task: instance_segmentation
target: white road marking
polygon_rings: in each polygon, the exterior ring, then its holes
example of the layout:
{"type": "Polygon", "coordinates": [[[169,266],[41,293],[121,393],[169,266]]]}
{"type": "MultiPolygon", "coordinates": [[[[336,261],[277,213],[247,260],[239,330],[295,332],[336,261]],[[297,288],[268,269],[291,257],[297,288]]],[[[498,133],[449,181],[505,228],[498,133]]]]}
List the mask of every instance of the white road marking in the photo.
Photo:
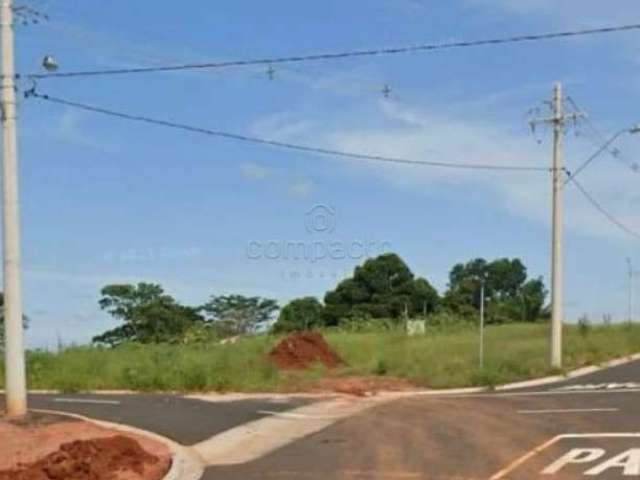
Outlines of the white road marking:
{"type": "Polygon", "coordinates": [[[622,474],[625,476],[636,476],[640,475],[640,448],[632,448],[620,454],[589,470],[583,473],[586,476],[598,476],[608,470],[614,468],[623,468],[622,474]]]}
{"type": "Polygon", "coordinates": [[[442,394],[431,396],[438,397],[461,398],[477,398],[516,397],[539,396],[551,396],[585,394],[598,394],[621,393],[636,393],[640,392],[640,389],[616,389],[614,390],[551,390],[527,392],[510,392],[506,393],[502,392],[494,393],[489,392],[473,394],[458,394],[450,395],[442,394]]]}
{"type": "Polygon", "coordinates": [[[442,391],[432,390],[428,391],[388,392],[380,392],[377,397],[385,397],[392,400],[418,398],[496,398],[503,397],[507,398],[511,397],[548,396],[574,395],[587,394],[631,393],[640,393],[640,388],[631,389],[627,388],[625,389],[593,390],[553,390],[531,391],[516,392],[494,391],[467,392],[453,391],[442,391]]]}
{"type": "Polygon", "coordinates": [[[85,399],[80,398],[54,398],[52,402],[59,403],[63,403],[86,404],[94,404],[115,405],[120,405],[121,403],[120,401],[112,400],[85,399]]]}
{"type": "Polygon", "coordinates": [[[506,467],[490,477],[490,480],[497,480],[505,478],[511,473],[524,463],[544,450],[564,439],[582,439],[595,438],[599,439],[606,438],[640,438],[640,433],[587,433],[573,434],[569,433],[555,436],[542,444],[526,453],[522,456],[514,461],[506,467]]]}
{"type": "Polygon", "coordinates": [[[498,480],[504,478],[509,474],[516,469],[521,465],[550,446],[556,443],[559,439],[559,437],[554,437],[531,450],[519,458],[515,460],[506,467],[495,474],[489,480],[498,480]]]}
{"type": "Polygon", "coordinates": [[[544,469],[541,473],[544,475],[554,475],[564,468],[566,466],[570,464],[579,464],[590,463],[603,457],[607,452],[601,448],[577,448],[571,450],[544,469]]]}
{"type": "Polygon", "coordinates": [[[256,413],[263,415],[267,415],[279,417],[283,418],[298,419],[336,419],[341,418],[341,415],[318,415],[306,414],[290,412],[281,412],[265,410],[260,410],[256,413]]]}
{"type": "Polygon", "coordinates": [[[636,389],[640,388],[640,383],[634,382],[628,382],[624,383],[611,383],[589,384],[570,385],[556,388],[555,391],[566,391],[597,390],[611,390],[632,389],[636,389]]]}
{"type": "Polygon", "coordinates": [[[582,409],[552,409],[530,410],[519,410],[518,413],[521,414],[547,414],[580,413],[586,413],[609,412],[617,412],[620,410],[617,408],[584,408],[582,409]]]}

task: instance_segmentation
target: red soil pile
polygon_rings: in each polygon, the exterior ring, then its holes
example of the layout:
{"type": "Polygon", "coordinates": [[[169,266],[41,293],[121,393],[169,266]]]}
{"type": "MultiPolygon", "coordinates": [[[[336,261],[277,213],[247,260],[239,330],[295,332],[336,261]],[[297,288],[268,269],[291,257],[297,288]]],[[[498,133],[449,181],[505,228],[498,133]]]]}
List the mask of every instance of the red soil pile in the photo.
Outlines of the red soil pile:
{"type": "Polygon", "coordinates": [[[0,471],[0,480],[100,480],[161,479],[167,471],[167,466],[160,465],[161,460],[157,457],[146,452],[136,440],[120,435],[111,437],[91,440],[74,441],[62,445],[58,451],[50,454],[38,461],[28,465],[18,465],[17,469],[0,471]]]}
{"type": "Polygon", "coordinates": [[[284,339],[277,345],[273,349],[269,354],[270,359],[281,369],[305,369],[310,367],[314,363],[319,362],[328,368],[335,368],[344,364],[343,360],[334,352],[320,333],[314,332],[305,332],[291,335],[284,339]]]}

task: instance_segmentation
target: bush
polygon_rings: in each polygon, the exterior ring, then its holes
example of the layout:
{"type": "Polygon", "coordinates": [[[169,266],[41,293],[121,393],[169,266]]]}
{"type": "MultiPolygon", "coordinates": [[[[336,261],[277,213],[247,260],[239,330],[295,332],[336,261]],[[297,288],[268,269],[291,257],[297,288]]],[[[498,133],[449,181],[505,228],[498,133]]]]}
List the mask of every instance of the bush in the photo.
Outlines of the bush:
{"type": "Polygon", "coordinates": [[[402,326],[398,324],[395,320],[385,319],[374,319],[369,317],[353,316],[340,322],[339,331],[354,333],[397,331],[403,330],[402,326]]]}
{"type": "Polygon", "coordinates": [[[580,317],[578,321],[578,330],[581,336],[586,337],[589,333],[591,329],[591,323],[587,315],[585,314],[580,317]]]}

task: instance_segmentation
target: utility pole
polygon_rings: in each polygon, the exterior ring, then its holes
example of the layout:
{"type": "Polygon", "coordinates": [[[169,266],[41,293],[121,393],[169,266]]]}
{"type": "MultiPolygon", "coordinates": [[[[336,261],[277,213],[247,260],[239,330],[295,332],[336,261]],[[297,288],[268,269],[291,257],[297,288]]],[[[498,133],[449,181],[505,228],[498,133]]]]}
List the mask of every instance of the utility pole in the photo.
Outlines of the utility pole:
{"type": "Polygon", "coordinates": [[[479,361],[480,369],[484,369],[484,340],[485,308],[485,280],[484,276],[481,280],[480,299],[480,330],[479,361]]]}
{"type": "Polygon", "coordinates": [[[631,258],[627,258],[628,274],[628,323],[631,324],[633,319],[633,304],[632,300],[633,296],[633,283],[634,271],[632,263],[631,258]]]}
{"type": "Polygon", "coordinates": [[[562,84],[558,83],[555,87],[553,106],[553,125],[554,129],[553,150],[553,163],[552,226],[552,302],[550,342],[550,363],[553,368],[562,368],[562,334],[563,312],[563,211],[563,174],[562,139],[564,132],[564,117],[562,84]]]}
{"type": "Polygon", "coordinates": [[[6,413],[9,418],[19,418],[27,414],[26,377],[21,289],[20,256],[20,240],[17,143],[17,112],[15,82],[14,43],[12,0],[0,0],[0,35],[2,54],[1,106],[3,133],[3,219],[4,263],[4,312],[5,334],[5,371],[6,413]]]}
{"type": "Polygon", "coordinates": [[[584,116],[581,112],[565,113],[563,88],[561,83],[555,84],[553,100],[551,104],[552,114],[550,118],[535,119],[530,122],[533,128],[540,123],[553,125],[552,206],[552,242],[551,275],[551,315],[550,338],[550,365],[554,368],[562,368],[562,332],[564,316],[563,305],[563,238],[564,232],[563,209],[563,198],[564,176],[565,170],[562,157],[562,142],[567,120],[576,121],[584,116]]]}

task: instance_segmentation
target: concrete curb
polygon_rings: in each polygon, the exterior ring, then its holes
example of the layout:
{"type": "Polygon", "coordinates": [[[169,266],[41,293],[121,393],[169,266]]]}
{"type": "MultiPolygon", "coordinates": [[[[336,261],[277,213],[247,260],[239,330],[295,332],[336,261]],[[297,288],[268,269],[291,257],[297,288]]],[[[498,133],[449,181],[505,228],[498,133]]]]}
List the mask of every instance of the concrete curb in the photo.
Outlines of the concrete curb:
{"type": "MultiPolygon", "coordinates": [[[[404,392],[397,392],[397,396],[422,396],[420,395],[430,396],[468,394],[472,394],[488,392],[492,391],[497,392],[504,392],[512,390],[548,385],[584,376],[610,368],[623,365],[640,360],[640,353],[608,361],[598,365],[584,367],[568,372],[563,375],[558,375],[518,382],[497,386],[492,389],[485,387],[462,388],[456,389],[430,390],[423,390],[404,392]]],[[[386,392],[387,395],[394,395],[394,392],[386,392]]]]}
{"type": "Polygon", "coordinates": [[[640,353],[608,361],[602,364],[584,367],[568,372],[564,375],[559,375],[526,381],[513,383],[497,387],[495,390],[500,391],[539,386],[555,383],[570,379],[577,378],[610,368],[627,364],[635,361],[640,360],[640,353]]]}
{"type": "Polygon", "coordinates": [[[152,439],[167,446],[171,453],[172,457],[172,463],[169,471],[162,480],[199,480],[202,476],[204,472],[204,463],[197,453],[191,449],[183,446],[165,437],[151,432],[126,425],[93,419],[85,416],[70,413],[44,409],[29,409],[34,412],[63,416],[91,423],[97,426],[125,433],[134,434],[152,439]]]}

